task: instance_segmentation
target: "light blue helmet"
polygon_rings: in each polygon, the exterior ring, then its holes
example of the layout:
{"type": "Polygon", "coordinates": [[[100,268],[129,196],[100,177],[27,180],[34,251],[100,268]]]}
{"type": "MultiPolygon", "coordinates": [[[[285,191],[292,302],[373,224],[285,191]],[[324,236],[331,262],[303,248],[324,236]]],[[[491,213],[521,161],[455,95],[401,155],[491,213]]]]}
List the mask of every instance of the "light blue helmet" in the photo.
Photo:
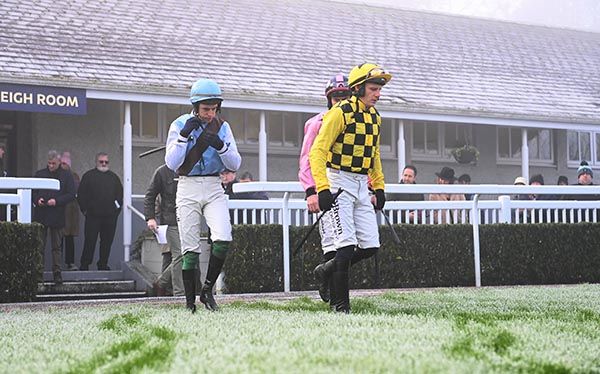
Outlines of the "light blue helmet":
{"type": "Polygon", "coordinates": [[[208,100],[217,99],[221,101],[223,100],[222,96],[222,92],[219,86],[215,81],[208,79],[199,79],[192,85],[190,93],[190,100],[192,104],[208,100]]]}

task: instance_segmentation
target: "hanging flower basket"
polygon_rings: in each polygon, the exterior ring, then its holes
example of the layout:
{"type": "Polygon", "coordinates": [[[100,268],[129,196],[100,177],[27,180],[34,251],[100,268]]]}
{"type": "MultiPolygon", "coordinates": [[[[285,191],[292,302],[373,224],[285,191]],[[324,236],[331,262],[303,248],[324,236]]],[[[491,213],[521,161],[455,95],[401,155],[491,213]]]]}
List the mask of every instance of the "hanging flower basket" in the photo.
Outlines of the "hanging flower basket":
{"type": "Polygon", "coordinates": [[[452,149],[450,152],[455,159],[458,163],[463,164],[476,163],[479,157],[479,152],[477,148],[469,145],[465,145],[465,146],[452,149]]]}

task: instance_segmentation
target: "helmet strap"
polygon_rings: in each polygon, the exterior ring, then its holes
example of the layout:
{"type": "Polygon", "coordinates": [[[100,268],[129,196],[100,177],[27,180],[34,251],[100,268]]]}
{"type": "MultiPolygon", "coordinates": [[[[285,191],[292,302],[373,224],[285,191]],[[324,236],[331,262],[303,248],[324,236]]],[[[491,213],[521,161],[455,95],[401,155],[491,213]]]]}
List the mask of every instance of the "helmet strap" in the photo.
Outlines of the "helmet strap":
{"type": "MultiPolygon", "coordinates": [[[[199,101],[192,104],[193,106],[193,110],[196,115],[199,111],[199,105],[204,101],[199,101]]],[[[217,105],[217,113],[221,113],[221,110],[222,100],[220,100],[217,105]]]]}
{"type": "Polygon", "coordinates": [[[365,94],[365,83],[363,83],[358,86],[358,89],[356,89],[353,91],[353,95],[360,98],[361,96],[362,98],[365,94]]]}

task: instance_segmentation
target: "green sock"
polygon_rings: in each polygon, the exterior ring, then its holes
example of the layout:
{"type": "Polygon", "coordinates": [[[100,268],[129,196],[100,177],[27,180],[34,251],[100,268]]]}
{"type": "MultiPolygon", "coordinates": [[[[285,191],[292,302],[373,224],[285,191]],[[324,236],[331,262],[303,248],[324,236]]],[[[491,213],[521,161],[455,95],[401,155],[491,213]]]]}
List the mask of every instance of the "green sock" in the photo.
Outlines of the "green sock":
{"type": "Polygon", "coordinates": [[[182,266],[182,270],[191,270],[196,269],[197,265],[199,261],[199,254],[195,252],[187,251],[183,256],[182,266]]]}
{"type": "Polygon", "coordinates": [[[213,242],[212,249],[212,254],[216,257],[220,259],[224,260],[229,250],[230,241],[215,241],[217,242],[213,242]]]}

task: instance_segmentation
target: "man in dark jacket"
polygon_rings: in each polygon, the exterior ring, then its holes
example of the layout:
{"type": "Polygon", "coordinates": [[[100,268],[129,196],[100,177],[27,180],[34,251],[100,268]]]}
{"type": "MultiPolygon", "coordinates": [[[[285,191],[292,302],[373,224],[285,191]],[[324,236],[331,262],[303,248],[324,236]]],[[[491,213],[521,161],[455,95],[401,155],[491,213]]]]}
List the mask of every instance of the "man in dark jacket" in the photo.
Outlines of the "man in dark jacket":
{"type": "MultiPolygon", "coordinates": [[[[424,201],[425,199],[424,194],[418,193],[390,193],[386,195],[386,200],[395,201],[424,201]]],[[[416,184],[417,168],[413,165],[406,165],[403,170],[400,182],[400,184],[416,184]]],[[[420,217],[418,217],[419,211],[414,210],[410,211],[408,216],[409,222],[413,222],[420,217]]],[[[396,222],[403,222],[402,211],[398,211],[398,216],[394,218],[396,218],[396,222]]]]}
{"type": "Polygon", "coordinates": [[[176,210],[177,174],[165,165],[163,165],[156,169],[153,175],[149,186],[146,192],[144,202],[144,213],[148,229],[156,231],[159,225],[168,225],[166,235],[169,248],[168,257],[163,253],[163,272],[156,282],[160,290],[165,290],[172,289],[174,296],[185,296],[182,276],[181,253],[181,245],[177,221],[176,210]],[[158,214],[158,223],[156,217],[156,198],[160,194],[160,210],[158,214]],[[166,257],[169,261],[164,261],[166,257]]]}
{"type": "Polygon", "coordinates": [[[34,212],[34,221],[41,223],[44,227],[44,247],[45,249],[48,232],[50,232],[52,257],[53,261],[53,277],[55,283],[62,283],[61,268],[60,266],[62,258],[61,248],[63,233],[62,231],[65,225],[65,206],[70,202],[75,199],[75,188],[72,175],[67,171],[60,168],[60,159],[58,151],[50,150],[48,156],[47,167],[36,172],[34,177],[55,179],[60,182],[60,190],[35,190],[32,194],[32,199],[35,207],[34,212]]]}
{"type": "MultiPolygon", "coordinates": [[[[591,167],[586,160],[580,162],[577,172],[577,186],[596,186],[593,182],[593,171],[591,167]]],[[[600,200],[600,194],[581,194],[579,195],[563,195],[564,200],[572,200],[585,201],[600,200]]],[[[581,220],[585,221],[587,220],[586,215],[589,215],[589,219],[591,220],[593,216],[593,209],[581,209],[582,216],[581,220]]],[[[576,214],[575,223],[580,221],[576,214]]],[[[597,214],[600,218],[600,210],[597,210],[597,214]]],[[[569,217],[569,221],[571,221],[569,217]]]]}
{"type": "Polygon", "coordinates": [[[82,253],[80,270],[88,270],[93,259],[98,235],[100,236],[100,253],[97,265],[97,270],[109,270],[108,261],[116,227],[117,219],[123,203],[123,188],[119,177],[109,169],[109,159],[107,153],[101,152],[96,155],[96,168],[86,172],[81,179],[77,198],[82,212],[85,216],[84,241],[84,248],[82,253]]]}

